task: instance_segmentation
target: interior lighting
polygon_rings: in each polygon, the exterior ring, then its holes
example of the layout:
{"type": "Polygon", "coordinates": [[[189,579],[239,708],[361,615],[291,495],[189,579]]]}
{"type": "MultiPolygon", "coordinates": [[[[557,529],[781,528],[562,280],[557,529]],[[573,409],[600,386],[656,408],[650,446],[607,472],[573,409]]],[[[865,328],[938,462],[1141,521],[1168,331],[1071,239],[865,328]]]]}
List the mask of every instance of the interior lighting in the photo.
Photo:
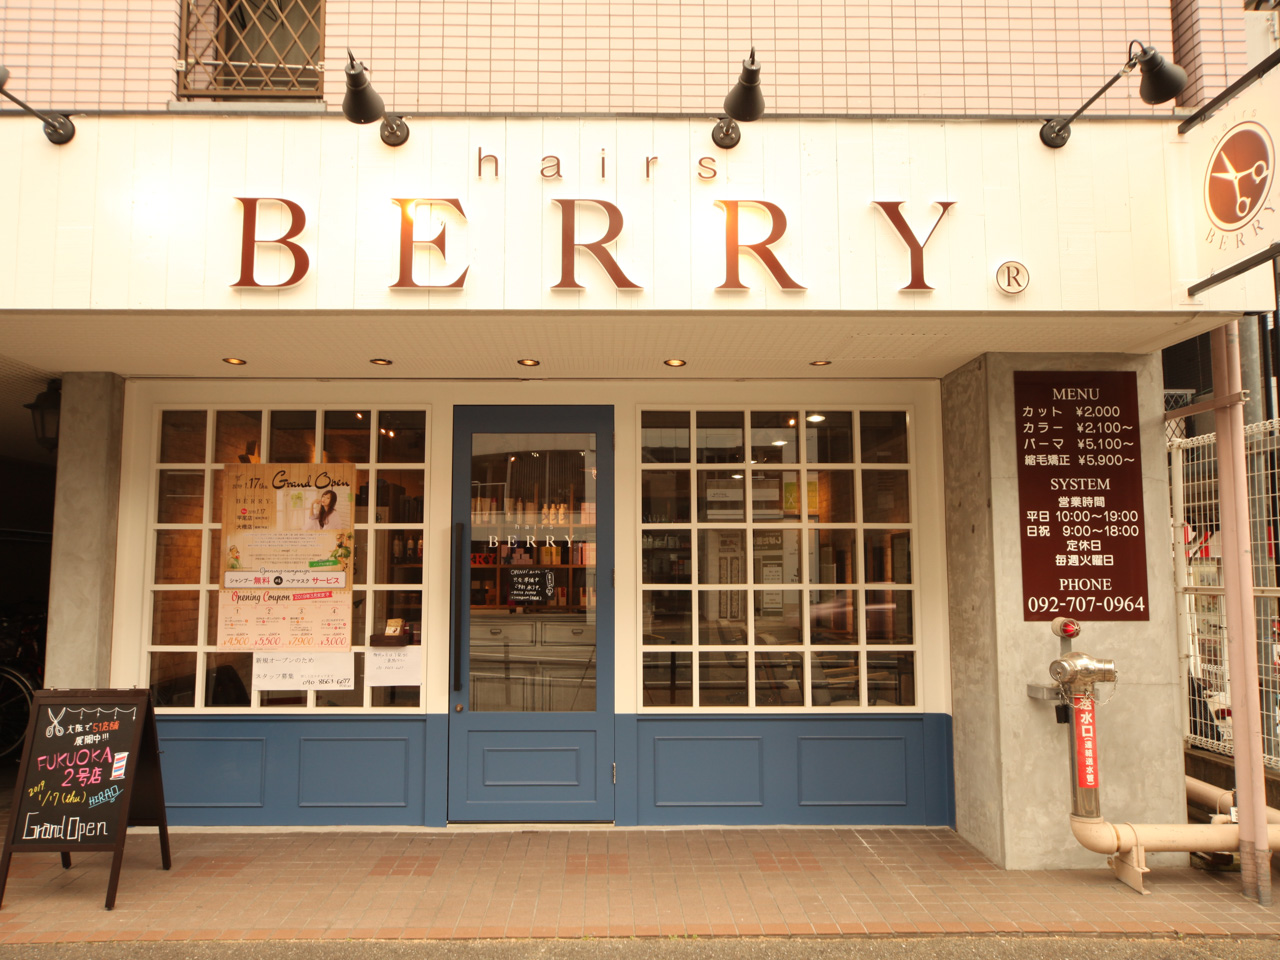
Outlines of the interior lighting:
{"type": "Polygon", "coordinates": [[[517,359],[517,364],[527,367],[535,367],[540,365],[540,361],[536,359],[528,358],[517,359]]]}
{"type": "Polygon", "coordinates": [[[824,366],[831,365],[833,361],[827,360],[816,360],[810,362],[810,365],[815,366],[824,366]]]}
{"type": "Polygon", "coordinates": [[[826,419],[824,415],[819,414],[811,414],[806,417],[807,422],[816,423],[822,422],[826,419]]]}
{"type": "Polygon", "coordinates": [[[1129,47],[1129,58],[1125,65],[1073,114],[1064,120],[1047,120],[1040,130],[1040,140],[1048,147],[1059,148],[1065,145],[1070,135],[1070,124],[1123,76],[1128,75],[1137,66],[1141,72],[1140,96],[1145,103],[1155,105],[1172,99],[1182,92],[1187,83],[1187,75],[1182,68],[1161,56],[1153,46],[1146,45],[1137,40],[1131,40],[1129,47]]]}
{"type": "Polygon", "coordinates": [[[776,440],[772,442],[772,445],[779,447],[787,445],[787,440],[776,440]]]}
{"type": "Polygon", "coordinates": [[[46,138],[53,144],[62,145],[72,140],[75,134],[75,128],[69,117],[61,114],[45,113],[37,110],[4,89],[10,75],[9,70],[0,64],[0,94],[16,104],[23,110],[41,120],[46,138]]]}
{"type": "Polygon", "coordinates": [[[364,64],[356,61],[352,52],[348,47],[349,62],[345,65],[346,89],[342,107],[343,115],[352,123],[363,124],[381,121],[380,136],[385,145],[394,147],[404,144],[409,137],[410,132],[403,116],[386,113],[383,100],[371,86],[364,64]]]}
{"type": "Polygon", "coordinates": [[[368,361],[372,364],[382,366],[389,366],[393,364],[392,360],[384,358],[373,358],[368,361]]]}
{"type": "Polygon", "coordinates": [[[665,365],[672,367],[682,367],[686,365],[686,361],[681,359],[672,358],[663,361],[665,365]]]}
{"type": "Polygon", "coordinates": [[[751,122],[759,119],[765,112],[765,102],[760,86],[760,65],[756,60],[753,46],[749,58],[743,61],[743,68],[739,79],[724,100],[724,113],[712,131],[713,142],[721,148],[728,149],[737,145],[741,138],[741,131],[736,121],[751,122]]]}
{"type": "Polygon", "coordinates": [[[246,365],[247,361],[241,358],[233,357],[222,358],[222,362],[236,366],[246,365]]]}

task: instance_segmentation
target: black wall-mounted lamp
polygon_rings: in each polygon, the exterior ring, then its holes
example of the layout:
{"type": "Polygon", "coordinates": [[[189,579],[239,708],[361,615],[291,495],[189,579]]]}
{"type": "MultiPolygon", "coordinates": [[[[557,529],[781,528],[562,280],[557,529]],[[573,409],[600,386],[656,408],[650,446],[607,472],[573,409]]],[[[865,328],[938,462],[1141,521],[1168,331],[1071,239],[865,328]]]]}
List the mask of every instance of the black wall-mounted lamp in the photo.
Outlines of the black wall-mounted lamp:
{"type": "Polygon", "coordinates": [[[765,102],[760,86],[760,65],[756,60],[753,46],[749,58],[743,61],[743,67],[739,80],[726,97],[724,103],[724,115],[712,130],[712,138],[717,146],[728,149],[737,145],[741,138],[741,131],[736,121],[751,122],[761,118],[765,109],[765,102]]]}
{"type": "Polygon", "coordinates": [[[1139,96],[1148,104],[1159,104],[1175,98],[1187,85],[1187,76],[1182,68],[1161,56],[1154,48],[1134,39],[1129,46],[1129,61],[1073,114],[1065,120],[1049,120],[1040,129],[1040,138],[1047,147],[1061,148],[1070,137],[1070,124],[1122,77],[1132,72],[1135,67],[1140,68],[1142,76],[1139,96]]]}
{"type": "Polygon", "coordinates": [[[371,86],[364,64],[356,61],[352,52],[348,48],[349,63],[344,67],[347,88],[342,107],[343,115],[352,123],[365,124],[381,120],[380,137],[385,144],[392,147],[405,144],[410,132],[404,117],[386,113],[383,100],[371,86]]]}
{"type": "Polygon", "coordinates": [[[55,145],[61,145],[70,141],[75,136],[75,129],[73,123],[67,116],[59,114],[47,114],[36,110],[23,101],[4,89],[10,74],[7,68],[0,66],[0,94],[15,103],[25,111],[43,121],[43,129],[48,140],[55,145]]]}
{"type": "Polygon", "coordinates": [[[37,443],[46,450],[53,452],[57,450],[59,437],[61,396],[61,379],[52,379],[48,381],[46,389],[37,396],[33,402],[23,406],[32,412],[33,426],[37,443]]]}

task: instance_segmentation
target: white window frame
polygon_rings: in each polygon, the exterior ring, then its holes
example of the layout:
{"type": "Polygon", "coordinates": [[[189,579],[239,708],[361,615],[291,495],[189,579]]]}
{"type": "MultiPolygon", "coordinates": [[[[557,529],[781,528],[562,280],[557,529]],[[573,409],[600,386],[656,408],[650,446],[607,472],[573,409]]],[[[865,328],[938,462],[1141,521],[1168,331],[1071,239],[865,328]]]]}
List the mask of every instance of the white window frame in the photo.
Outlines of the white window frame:
{"type": "MultiPolygon", "coordinates": [[[[317,690],[307,690],[305,705],[261,704],[261,691],[250,688],[250,705],[205,705],[206,656],[217,652],[216,637],[208,637],[208,604],[216,601],[217,584],[209,580],[212,549],[219,549],[221,524],[212,522],[214,474],[225,465],[213,462],[216,418],[218,411],[259,411],[263,417],[259,441],[265,462],[270,462],[271,413],[281,411],[311,410],[315,416],[315,456],[322,456],[325,412],[332,411],[370,410],[370,461],[351,464],[357,471],[367,471],[370,502],[366,521],[354,523],[357,536],[365,532],[365,582],[351,585],[365,597],[365,636],[351,646],[357,658],[369,649],[369,635],[376,592],[418,592],[421,598],[422,622],[426,620],[431,566],[430,553],[424,549],[421,584],[376,583],[376,536],[379,531],[415,530],[421,538],[426,535],[431,500],[432,414],[431,404],[386,403],[374,398],[356,401],[318,403],[313,399],[295,398],[275,401],[225,400],[203,403],[157,401],[149,410],[149,435],[143,440],[147,454],[146,531],[139,588],[143,595],[139,623],[138,686],[150,685],[150,654],[156,651],[195,655],[194,705],[158,707],[161,714],[240,713],[247,714],[282,713],[324,717],[347,713],[403,715],[424,713],[427,702],[426,673],[418,679],[418,703],[411,706],[373,706],[373,688],[361,683],[361,705],[317,706],[317,690]],[[152,645],[153,591],[194,591],[200,594],[196,645],[152,645]],[[165,529],[201,531],[200,580],[199,584],[160,584],[155,582],[156,533],[165,529]],[[423,470],[423,519],[417,522],[376,521],[376,487],[378,471],[423,470]],[[377,459],[378,414],[399,411],[422,412],[424,419],[424,460],[419,463],[380,463],[377,459]],[[199,523],[164,523],[157,520],[160,473],[175,469],[205,472],[203,513],[199,523]],[[164,412],[185,410],[206,412],[204,461],[197,463],[170,463],[159,460],[164,412]]],[[[421,645],[425,637],[414,638],[421,645]]]]}
{"type": "MultiPolygon", "coordinates": [[[[630,519],[639,533],[635,539],[635,569],[636,703],[641,714],[749,712],[762,717],[798,712],[828,715],[919,713],[927,709],[925,659],[936,648],[945,658],[947,650],[945,631],[937,643],[924,634],[928,621],[920,594],[932,576],[921,557],[925,549],[940,549],[945,541],[925,547],[921,535],[920,456],[915,403],[871,404],[827,403],[744,403],[728,404],[639,404],[635,421],[635,513],[630,519]],[[699,529],[741,529],[747,532],[801,530],[800,583],[789,587],[800,592],[803,643],[769,646],[766,652],[801,656],[804,704],[757,706],[757,685],[754,616],[747,616],[747,642],[744,646],[710,648],[742,651],[746,659],[746,705],[700,705],[699,663],[698,616],[693,617],[691,644],[644,644],[643,597],[646,590],[699,593],[710,586],[697,583],[699,529]],[[750,468],[751,426],[749,415],[752,411],[796,413],[799,455],[795,463],[770,463],[746,470],[744,504],[753,504],[751,478],[759,470],[794,471],[800,474],[801,520],[779,522],[697,520],[698,471],[718,466],[698,462],[696,426],[697,412],[740,412],[744,413],[744,468],[750,468]],[[856,645],[810,644],[809,604],[811,591],[849,589],[859,592],[860,635],[856,645]],[[805,532],[823,529],[852,529],[858,532],[858,579],[853,585],[812,583],[808,567],[811,551],[805,532]],[[807,520],[808,470],[853,469],[858,519],[851,523],[827,524],[807,520]],[[640,513],[643,472],[684,468],[690,470],[690,522],[644,523],[640,513]],[[907,584],[867,582],[861,532],[868,529],[904,529],[911,532],[912,580],[907,584]],[[690,531],[690,583],[645,583],[641,572],[644,532],[653,529],[690,531]],[[827,650],[851,653],[859,660],[859,706],[813,705],[812,652],[827,650]],[[811,411],[854,413],[854,461],[845,464],[809,462],[803,417],[811,411]],[[865,470],[907,470],[910,521],[902,523],[867,523],[862,514],[862,478],[865,470]],[[644,701],[644,660],[647,653],[689,653],[693,703],[685,705],[647,705],[644,701]],[[877,591],[909,591],[912,596],[913,641],[909,644],[870,643],[866,635],[865,595],[877,591]],[[868,705],[868,655],[874,651],[914,654],[914,702],[909,705],[868,705]],[[690,414],[689,461],[644,463],[642,418],[645,412],[686,412],[690,414]],[[906,415],[907,463],[864,463],[861,449],[860,412],[900,412],[906,415]]],[[[753,610],[752,593],[762,585],[754,582],[753,536],[745,537],[747,581],[740,585],[709,585],[714,589],[745,591],[747,611],[753,610]]]]}

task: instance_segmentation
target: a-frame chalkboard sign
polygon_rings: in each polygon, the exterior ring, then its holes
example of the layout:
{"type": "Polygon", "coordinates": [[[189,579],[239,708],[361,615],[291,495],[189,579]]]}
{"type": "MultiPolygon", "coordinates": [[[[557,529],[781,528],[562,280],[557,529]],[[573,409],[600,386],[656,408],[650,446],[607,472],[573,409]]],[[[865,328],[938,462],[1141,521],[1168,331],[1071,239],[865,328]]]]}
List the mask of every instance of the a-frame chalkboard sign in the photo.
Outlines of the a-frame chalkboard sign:
{"type": "Polygon", "coordinates": [[[105,905],[108,910],[114,907],[128,826],[158,826],[163,866],[167,871],[171,865],[155,717],[149,690],[106,689],[102,690],[53,690],[36,692],[18,774],[8,830],[0,863],[0,898],[2,902],[12,854],[26,852],[59,852],[64,869],[71,866],[71,851],[114,853],[105,905]]]}

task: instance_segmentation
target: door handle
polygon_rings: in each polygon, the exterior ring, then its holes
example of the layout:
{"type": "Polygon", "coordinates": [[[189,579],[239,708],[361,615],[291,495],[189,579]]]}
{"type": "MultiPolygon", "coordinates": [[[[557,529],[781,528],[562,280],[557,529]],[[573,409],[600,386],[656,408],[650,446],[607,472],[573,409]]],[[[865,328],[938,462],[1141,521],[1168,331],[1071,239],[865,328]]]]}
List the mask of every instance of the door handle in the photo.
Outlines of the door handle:
{"type": "Polygon", "coordinates": [[[452,690],[459,693],[462,689],[462,670],[463,590],[464,524],[459,522],[454,524],[453,535],[454,556],[453,571],[453,599],[454,615],[452,645],[452,690]]]}

